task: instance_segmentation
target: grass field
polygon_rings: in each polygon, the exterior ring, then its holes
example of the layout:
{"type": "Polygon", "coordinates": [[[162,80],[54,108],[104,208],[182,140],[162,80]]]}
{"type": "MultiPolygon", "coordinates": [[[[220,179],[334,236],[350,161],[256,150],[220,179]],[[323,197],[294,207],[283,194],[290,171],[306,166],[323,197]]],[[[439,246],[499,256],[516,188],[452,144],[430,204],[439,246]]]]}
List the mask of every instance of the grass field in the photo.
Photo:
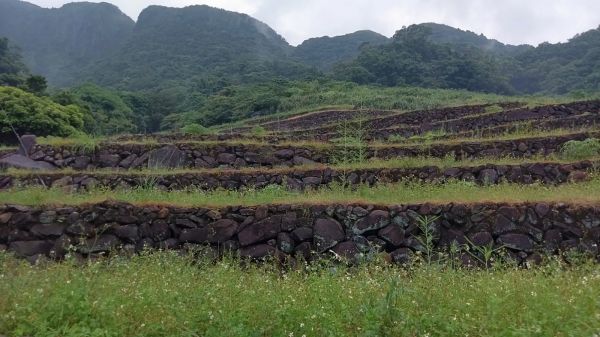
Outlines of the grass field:
{"type": "Polygon", "coordinates": [[[211,206],[276,204],[347,203],[366,203],[385,204],[422,203],[426,202],[437,203],[462,202],[467,203],[490,202],[525,202],[532,201],[581,203],[586,204],[600,202],[600,177],[593,175],[591,181],[553,186],[539,184],[525,185],[502,183],[497,185],[479,186],[474,183],[462,181],[453,181],[442,184],[424,183],[412,181],[371,187],[362,185],[355,188],[347,188],[334,184],[329,187],[301,192],[290,191],[278,185],[272,185],[262,189],[237,191],[229,190],[218,190],[205,192],[192,188],[180,191],[165,191],[153,188],[142,188],[114,190],[97,189],[92,191],[67,193],[63,190],[55,188],[47,189],[35,187],[0,191],[0,203],[8,203],[30,205],[43,205],[78,204],[100,202],[107,199],[142,204],[165,203],[186,206],[211,206]]]}
{"type": "Polygon", "coordinates": [[[502,336],[598,336],[600,332],[600,269],[597,264],[581,262],[571,267],[556,259],[530,270],[505,265],[491,270],[469,270],[438,265],[418,265],[408,268],[389,267],[382,263],[350,267],[323,261],[290,269],[278,268],[275,264],[247,265],[228,259],[215,263],[179,256],[175,253],[164,252],[136,256],[129,259],[115,258],[78,264],[73,261],[33,266],[0,253],[0,330],[14,336],[30,335],[38,337],[221,336],[502,336]]]}

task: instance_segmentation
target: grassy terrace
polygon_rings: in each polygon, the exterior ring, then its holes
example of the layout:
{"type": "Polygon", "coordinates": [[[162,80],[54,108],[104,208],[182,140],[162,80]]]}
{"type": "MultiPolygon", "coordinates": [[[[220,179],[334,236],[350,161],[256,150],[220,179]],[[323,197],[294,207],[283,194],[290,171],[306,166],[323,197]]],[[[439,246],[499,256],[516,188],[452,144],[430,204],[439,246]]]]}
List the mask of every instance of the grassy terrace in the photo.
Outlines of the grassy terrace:
{"type": "MultiPolygon", "coordinates": [[[[213,127],[214,130],[226,133],[229,130],[250,125],[256,125],[262,123],[301,115],[307,113],[324,110],[364,109],[371,110],[395,110],[399,113],[438,108],[455,107],[467,105],[490,104],[509,102],[524,102],[528,108],[546,105],[568,103],[581,100],[573,97],[561,96],[552,97],[546,96],[502,96],[491,94],[484,94],[465,91],[437,89],[400,88],[370,87],[366,86],[345,91],[329,91],[316,93],[314,97],[302,97],[302,101],[292,102],[281,107],[281,112],[267,116],[261,116],[213,127]],[[348,102],[354,103],[348,106],[348,102]]],[[[594,99],[598,95],[592,95],[584,99],[594,99]]]]}
{"type": "Polygon", "coordinates": [[[280,186],[271,186],[257,190],[252,189],[240,191],[220,190],[202,192],[192,188],[181,191],[164,191],[153,188],[139,188],[128,190],[114,190],[98,189],[87,192],[66,193],[60,189],[29,188],[8,190],[0,192],[0,203],[31,205],[72,205],[101,202],[109,199],[139,204],[171,204],[183,206],[199,206],[220,207],[230,205],[295,204],[365,203],[382,204],[432,203],[443,204],[454,202],[470,203],[489,202],[562,202],[588,204],[600,203],[600,177],[594,174],[591,180],[584,183],[563,184],[559,186],[503,184],[488,186],[478,186],[473,183],[461,181],[454,181],[443,184],[432,184],[410,181],[373,187],[361,186],[351,189],[335,185],[315,190],[300,192],[289,191],[280,186]]]}
{"type": "MultiPolygon", "coordinates": [[[[327,168],[337,171],[390,169],[410,169],[435,166],[441,169],[456,167],[473,167],[487,165],[517,165],[539,163],[574,164],[578,162],[566,159],[558,155],[536,156],[528,158],[498,157],[486,157],[460,160],[451,155],[442,158],[432,157],[408,157],[385,160],[375,159],[367,161],[351,162],[328,165],[317,164],[291,167],[257,168],[248,167],[237,169],[225,168],[165,169],[118,170],[112,169],[78,170],[67,168],[51,171],[38,170],[34,171],[10,168],[5,171],[7,175],[18,177],[36,175],[66,175],[71,174],[84,175],[89,174],[93,175],[148,176],[178,175],[195,174],[231,175],[236,174],[259,174],[263,172],[284,174],[316,170],[323,170],[327,168]]],[[[600,167],[600,155],[586,158],[596,167],[600,167]]],[[[1,170],[0,175],[4,175],[1,170]]]]}
{"type": "Polygon", "coordinates": [[[207,336],[505,336],[596,336],[600,331],[600,269],[597,264],[581,262],[573,267],[554,259],[542,267],[526,270],[505,265],[486,271],[423,265],[394,269],[382,262],[356,267],[346,267],[324,261],[313,265],[301,265],[292,269],[281,269],[272,264],[244,266],[235,260],[227,259],[216,263],[179,256],[175,252],[145,253],[126,259],[116,257],[79,264],[71,260],[34,266],[0,253],[0,332],[13,336],[61,337],[207,336]]]}
{"type": "MultiPolygon", "coordinates": [[[[568,129],[538,130],[511,132],[496,136],[482,137],[477,136],[460,138],[433,140],[422,139],[420,144],[415,144],[415,139],[403,139],[398,141],[388,142],[374,141],[376,142],[360,142],[353,138],[348,140],[346,146],[351,147],[366,146],[374,148],[400,147],[409,147],[416,148],[425,146],[467,143],[483,143],[501,141],[510,141],[524,139],[555,137],[574,135],[582,133],[587,133],[591,137],[596,137],[600,134],[600,130],[596,128],[586,129],[568,129]]],[[[98,138],[62,138],[52,137],[50,138],[41,138],[39,142],[40,144],[58,147],[70,147],[87,149],[91,151],[98,147],[105,145],[150,145],[157,146],[166,145],[166,143],[161,143],[152,138],[147,138],[134,141],[128,141],[112,142],[108,139],[98,138]]],[[[192,140],[177,142],[175,144],[181,144],[203,146],[235,146],[239,145],[258,146],[263,146],[272,145],[256,139],[234,139],[236,140],[218,141],[196,141],[192,140]]],[[[295,148],[302,147],[322,149],[334,148],[339,145],[331,142],[311,141],[290,141],[277,142],[276,146],[281,147],[291,147],[295,148]]]]}

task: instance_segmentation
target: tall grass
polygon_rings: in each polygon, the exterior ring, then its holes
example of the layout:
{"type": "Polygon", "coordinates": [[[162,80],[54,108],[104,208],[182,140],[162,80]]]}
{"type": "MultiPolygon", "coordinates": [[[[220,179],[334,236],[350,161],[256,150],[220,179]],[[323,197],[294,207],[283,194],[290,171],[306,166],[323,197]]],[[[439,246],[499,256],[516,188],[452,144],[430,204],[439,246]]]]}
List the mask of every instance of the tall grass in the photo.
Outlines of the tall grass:
{"type": "Polygon", "coordinates": [[[227,336],[488,336],[596,336],[600,331],[600,270],[597,265],[586,263],[568,267],[557,261],[529,270],[506,267],[484,271],[442,268],[435,265],[421,265],[406,269],[390,267],[383,263],[350,267],[324,262],[284,270],[271,264],[242,264],[230,259],[214,263],[168,252],[144,254],[127,259],[118,257],[78,264],[71,260],[32,266],[0,253],[0,335],[44,337],[227,336]]]}
{"type": "Polygon", "coordinates": [[[261,189],[251,189],[238,191],[230,190],[219,190],[204,192],[192,187],[181,191],[165,191],[153,188],[142,188],[118,190],[98,189],[88,192],[77,192],[67,193],[61,189],[46,189],[35,187],[23,189],[16,189],[0,192],[0,203],[10,203],[30,205],[49,204],[77,204],[102,201],[109,199],[134,203],[165,203],[186,206],[211,206],[277,204],[304,203],[308,204],[349,203],[355,202],[385,204],[420,203],[427,202],[438,203],[461,202],[468,203],[487,202],[539,202],[600,203],[600,177],[596,176],[586,182],[551,186],[539,184],[525,185],[503,183],[498,185],[478,186],[474,183],[463,181],[453,181],[442,184],[426,183],[411,181],[393,184],[380,184],[373,187],[363,186],[347,188],[336,184],[323,188],[301,192],[290,191],[279,185],[271,185],[261,189]]]}

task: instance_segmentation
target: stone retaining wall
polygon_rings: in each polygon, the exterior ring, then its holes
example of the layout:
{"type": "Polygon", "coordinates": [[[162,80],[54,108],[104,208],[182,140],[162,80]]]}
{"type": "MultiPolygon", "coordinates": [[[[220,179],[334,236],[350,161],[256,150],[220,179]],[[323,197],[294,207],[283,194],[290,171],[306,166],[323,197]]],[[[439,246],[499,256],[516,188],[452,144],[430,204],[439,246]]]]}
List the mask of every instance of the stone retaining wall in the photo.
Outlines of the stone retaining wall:
{"type": "MultiPolygon", "coordinates": [[[[100,148],[91,153],[76,147],[56,147],[44,145],[37,145],[32,149],[31,160],[44,161],[58,167],[70,167],[78,170],[100,168],[155,168],[159,167],[222,168],[293,166],[321,163],[326,164],[334,162],[335,158],[343,158],[342,148],[329,146],[317,147],[298,147],[268,144],[262,145],[242,145],[183,143],[168,145],[167,144],[102,144],[100,148]]],[[[548,155],[559,150],[564,143],[571,140],[583,140],[593,137],[598,137],[598,133],[578,133],[564,136],[529,138],[505,141],[469,142],[442,144],[435,144],[427,146],[401,146],[367,147],[364,152],[366,158],[391,159],[401,157],[429,156],[442,157],[453,154],[458,159],[493,156],[529,157],[533,155],[548,155]]]]}
{"type": "Polygon", "coordinates": [[[453,179],[473,181],[479,184],[495,184],[501,182],[528,184],[539,182],[547,184],[558,184],[570,181],[582,181],[587,179],[589,171],[600,164],[587,161],[567,164],[549,163],[538,163],[514,165],[487,165],[443,168],[432,166],[409,168],[338,170],[330,168],[321,168],[298,170],[289,169],[279,170],[236,171],[232,170],[162,174],[137,174],[133,172],[122,172],[100,173],[96,172],[68,173],[53,173],[18,175],[0,174],[0,189],[22,186],[42,185],[50,187],[65,188],[71,190],[90,189],[101,186],[114,189],[145,186],[171,190],[182,189],[192,187],[205,190],[221,188],[233,190],[245,188],[262,188],[269,185],[280,185],[296,190],[321,187],[336,182],[352,185],[365,184],[372,186],[378,183],[391,183],[410,179],[428,182],[442,182],[453,179]]]}
{"type": "MultiPolygon", "coordinates": [[[[250,207],[231,206],[218,209],[139,205],[106,202],[93,205],[54,207],[47,206],[35,207],[8,205],[0,205],[0,249],[7,249],[24,258],[34,261],[43,256],[61,258],[70,250],[81,257],[92,256],[120,249],[130,252],[139,251],[145,247],[172,249],[186,249],[203,247],[213,252],[234,251],[244,257],[261,258],[270,255],[281,257],[313,259],[317,256],[335,254],[355,260],[372,252],[386,252],[394,262],[406,262],[417,252],[425,253],[420,226],[426,216],[436,218],[429,227],[434,234],[433,246],[438,252],[455,242],[460,245],[504,247],[510,257],[520,262],[540,260],[540,254],[551,254],[572,249],[598,257],[600,240],[600,205],[577,205],[540,203],[520,204],[460,204],[434,205],[430,204],[385,206],[371,205],[281,205],[250,207]]],[[[462,260],[476,262],[473,256],[465,252],[462,260]]]]}
{"type": "MultiPolygon", "coordinates": [[[[491,114],[482,113],[477,116],[456,116],[451,114],[444,120],[429,119],[425,117],[420,119],[416,116],[407,119],[403,114],[370,120],[363,123],[362,127],[370,139],[386,139],[391,135],[399,135],[405,137],[422,134],[428,131],[437,130],[447,130],[447,132],[459,132],[471,130],[492,128],[502,125],[530,121],[542,121],[552,119],[560,120],[585,114],[596,116],[600,114],[600,100],[556,105],[543,106],[532,108],[523,108],[513,109],[491,114]],[[460,117],[455,119],[452,117],[460,117]]],[[[325,126],[307,130],[299,130],[282,133],[279,135],[293,138],[304,137],[317,137],[322,140],[330,139],[336,136],[339,126],[325,126]]],[[[569,122],[565,121],[564,124],[558,123],[561,127],[569,127],[569,122]]]]}

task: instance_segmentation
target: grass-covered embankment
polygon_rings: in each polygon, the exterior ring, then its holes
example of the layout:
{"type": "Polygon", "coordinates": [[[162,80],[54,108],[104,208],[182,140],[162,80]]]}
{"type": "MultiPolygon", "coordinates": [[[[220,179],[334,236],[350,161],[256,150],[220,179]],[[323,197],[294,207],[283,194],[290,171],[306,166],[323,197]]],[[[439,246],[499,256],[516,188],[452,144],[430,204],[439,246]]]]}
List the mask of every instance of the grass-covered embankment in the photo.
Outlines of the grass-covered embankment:
{"type": "Polygon", "coordinates": [[[0,253],[0,334],[43,337],[102,336],[126,337],[131,336],[594,336],[600,332],[600,268],[593,263],[568,266],[554,260],[545,266],[529,270],[505,266],[490,271],[457,269],[423,265],[405,269],[374,264],[350,268],[325,263],[285,271],[272,265],[241,265],[236,261],[227,259],[216,263],[201,262],[172,253],[154,253],[129,258],[116,258],[79,265],[70,261],[34,266],[0,253]]]}
{"type": "Polygon", "coordinates": [[[299,192],[287,190],[283,187],[274,185],[261,189],[254,189],[238,191],[228,190],[219,190],[204,192],[192,187],[181,191],[165,191],[155,188],[142,188],[117,190],[99,189],[86,192],[67,193],[61,189],[55,188],[47,189],[34,187],[21,189],[13,189],[0,192],[0,203],[31,205],[54,204],[77,204],[101,202],[108,199],[139,204],[148,204],[165,203],[184,206],[212,206],[278,204],[301,203],[312,204],[346,203],[399,204],[435,203],[444,204],[454,202],[467,203],[490,202],[505,202],[509,203],[530,202],[600,203],[600,177],[594,176],[590,181],[553,186],[537,184],[525,185],[502,183],[498,185],[480,186],[474,183],[462,181],[453,181],[443,184],[425,183],[410,181],[395,184],[379,185],[373,187],[361,186],[354,188],[344,188],[335,184],[321,189],[299,192]]]}

